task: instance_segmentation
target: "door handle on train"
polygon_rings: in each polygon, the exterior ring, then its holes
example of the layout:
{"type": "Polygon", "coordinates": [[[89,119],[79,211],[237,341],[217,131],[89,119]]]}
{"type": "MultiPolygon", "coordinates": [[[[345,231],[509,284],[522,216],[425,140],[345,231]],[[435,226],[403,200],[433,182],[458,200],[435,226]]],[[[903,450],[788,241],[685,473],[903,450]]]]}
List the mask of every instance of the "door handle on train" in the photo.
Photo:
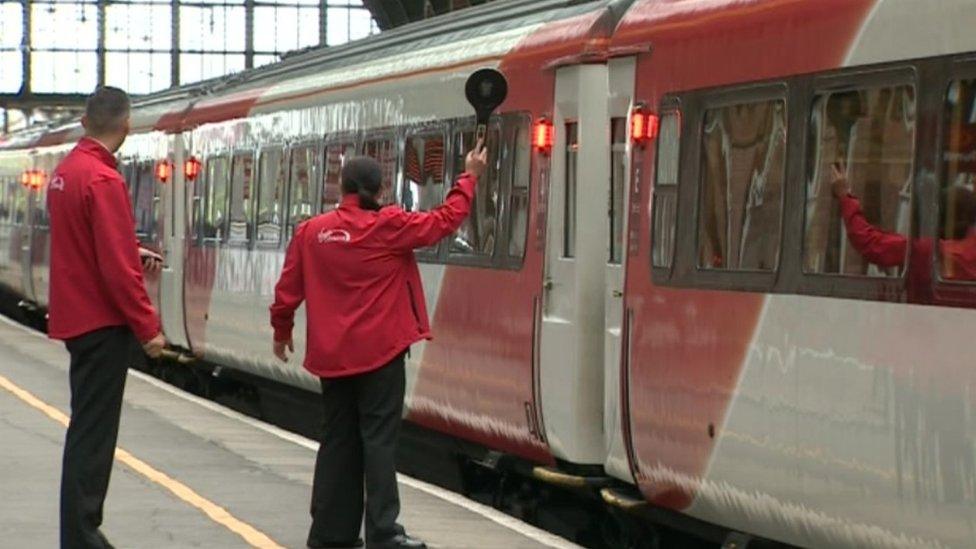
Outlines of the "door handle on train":
{"type": "Polygon", "coordinates": [[[613,297],[618,298],[622,298],[624,294],[622,290],[614,290],[612,293],[613,297]]]}
{"type": "Polygon", "coordinates": [[[551,291],[554,287],[555,286],[555,282],[550,278],[546,279],[543,285],[543,289],[547,291],[551,291]]]}

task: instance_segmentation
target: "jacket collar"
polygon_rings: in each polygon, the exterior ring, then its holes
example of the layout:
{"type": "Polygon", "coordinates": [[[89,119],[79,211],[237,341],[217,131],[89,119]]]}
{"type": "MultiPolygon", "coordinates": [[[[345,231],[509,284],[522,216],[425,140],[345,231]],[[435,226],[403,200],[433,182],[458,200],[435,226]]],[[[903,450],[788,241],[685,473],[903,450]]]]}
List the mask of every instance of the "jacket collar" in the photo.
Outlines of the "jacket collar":
{"type": "Polygon", "coordinates": [[[341,201],[339,205],[340,208],[348,208],[361,209],[358,195],[354,193],[347,193],[343,195],[341,201]]]}
{"type": "Polygon", "coordinates": [[[117,161],[114,155],[100,142],[93,138],[85,136],[80,139],[76,147],[82,151],[95,157],[113,169],[117,167],[117,161]]]}

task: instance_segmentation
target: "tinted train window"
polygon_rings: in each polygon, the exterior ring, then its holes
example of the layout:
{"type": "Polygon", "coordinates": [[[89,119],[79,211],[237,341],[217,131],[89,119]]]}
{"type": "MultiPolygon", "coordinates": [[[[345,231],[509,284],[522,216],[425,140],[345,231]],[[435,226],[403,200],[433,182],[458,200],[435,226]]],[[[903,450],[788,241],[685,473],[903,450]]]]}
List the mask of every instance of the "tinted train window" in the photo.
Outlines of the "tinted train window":
{"type": "Polygon", "coordinates": [[[910,208],[915,130],[915,93],[912,85],[823,92],[816,95],[811,113],[805,196],[804,272],[856,276],[898,276],[905,258],[896,259],[895,264],[879,265],[871,262],[879,262],[863,246],[860,252],[847,236],[837,202],[831,191],[832,165],[837,162],[843,166],[852,192],[857,196],[867,222],[884,232],[908,235],[910,226],[910,208]]]}
{"type": "Polygon", "coordinates": [[[575,257],[576,245],[577,205],[577,164],[579,144],[578,127],[578,122],[571,122],[566,124],[565,176],[564,187],[564,237],[563,256],[567,258],[575,257]]]}
{"type": "Polygon", "coordinates": [[[394,139],[377,139],[366,142],[364,148],[364,154],[376,160],[380,164],[382,176],[381,192],[378,198],[379,203],[384,205],[395,202],[394,181],[396,177],[397,163],[397,151],[394,139]]]}
{"type": "Polygon", "coordinates": [[[621,264],[623,256],[623,229],[625,217],[624,207],[627,179],[627,118],[617,117],[611,119],[611,173],[609,227],[609,264],[621,264]]]}
{"type": "Polygon", "coordinates": [[[942,189],[940,195],[939,238],[942,243],[939,247],[939,265],[941,277],[946,280],[957,281],[976,281],[976,271],[972,266],[972,261],[965,261],[966,251],[976,249],[976,199],[973,194],[976,187],[976,79],[953,81],[948,88],[945,99],[943,149],[941,154],[942,172],[942,189]]]}
{"type": "Polygon", "coordinates": [[[314,145],[293,148],[291,152],[289,199],[289,209],[288,224],[291,231],[297,225],[315,215],[316,211],[314,205],[315,196],[313,182],[318,181],[318,172],[319,168],[317,154],[318,148],[314,145]]]}
{"type": "Polygon", "coordinates": [[[699,221],[699,266],[706,269],[753,271],[771,271],[777,268],[780,247],[786,131],[785,103],[782,99],[738,104],[706,110],[704,118],[701,169],[701,211],[699,221]]]}
{"type": "Polygon", "coordinates": [[[515,123],[513,130],[511,191],[510,198],[509,234],[508,255],[514,258],[522,258],[525,250],[528,222],[531,154],[529,121],[521,117],[515,123]]]}
{"type": "Polygon", "coordinates": [[[229,226],[227,241],[234,243],[245,243],[250,241],[253,233],[253,157],[251,153],[234,154],[231,168],[229,226]]]}
{"type": "MultiPolygon", "coordinates": [[[[500,169],[501,160],[500,147],[500,129],[496,123],[489,128],[486,139],[488,150],[488,165],[483,177],[479,180],[471,207],[471,213],[461,226],[451,241],[450,255],[484,256],[489,257],[494,253],[497,230],[500,169]]],[[[475,147],[474,129],[467,129],[454,133],[454,173],[459,174],[464,173],[466,154],[475,147]]]]}
{"type": "Polygon", "coordinates": [[[206,180],[205,213],[203,225],[203,238],[222,240],[226,231],[225,224],[227,217],[228,182],[230,160],[225,156],[216,156],[208,159],[206,163],[206,180]]]}
{"type": "Polygon", "coordinates": [[[669,112],[662,115],[658,140],[657,167],[653,188],[652,263],[653,267],[670,268],[673,262],[677,222],[677,190],[679,178],[680,156],[680,129],[681,117],[680,112],[669,112]]]}
{"type": "Polygon", "coordinates": [[[153,162],[141,162],[137,166],[133,180],[135,199],[133,204],[136,232],[141,239],[146,240],[153,238],[154,223],[157,206],[157,191],[153,162]]]}
{"type": "Polygon", "coordinates": [[[285,191],[286,177],[283,148],[270,148],[262,150],[259,159],[259,167],[257,217],[257,243],[277,245],[281,240],[283,197],[285,191]]]}
{"type": "Polygon", "coordinates": [[[322,200],[322,212],[327,212],[336,208],[341,200],[341,171],[346,159],[356,155],[355,145],[351,143],[336,143],[326,146],[325,165],[322,200]]]}

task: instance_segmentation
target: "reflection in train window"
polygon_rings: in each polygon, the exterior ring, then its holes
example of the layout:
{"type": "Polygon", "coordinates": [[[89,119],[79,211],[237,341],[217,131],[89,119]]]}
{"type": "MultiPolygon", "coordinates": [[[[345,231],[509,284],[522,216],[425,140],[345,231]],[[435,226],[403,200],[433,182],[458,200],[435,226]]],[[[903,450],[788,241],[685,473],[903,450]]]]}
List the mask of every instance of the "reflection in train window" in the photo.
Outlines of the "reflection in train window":
{"type": "Polygon", "coordinates": [[[443,133],[435,132],[409,136],[406,141],[404,157],[404,171],[399,203],[404,210],[413,212],[428,211],[440,204],[444,198],[445,176],[445,141],[443,133]]]}
{"type": "Polygon", "coordinates": [[[226,231],[225,224],[227,211],[229,160],[227,156],[216,156],[208,159],[206,163],[206,178],[205,213],[203,225],[203,238],[222,240],[226,231]]]}
{"type": "Polygon", "coordinates": [[[701,163],[701,212],[699,222],[699,266],[706,269],[750,271],[771,271],[776,269],[779,257],[783,195],[783,181],[785,176],[786,130],[785,103],[782,99],[736,104],[707,110],[704,118],[701,163]]]}
{"type": "Polygon", "coordinates": [[[391,138],[367,140],[364,147],[364,154],[374,159],[380,164],[382,177],[381,191],[377,201],[382,205],[393,203],[395,199],[393,186],[397,170],[397,152],[394,138],[391,138]]]}
{"type": "Polygon", "coordinates": [[[653,191],[652,252],[652,266],[663,268],[671,268],[674,256],[677,221],[677,192],[679,177],[680,155],[680,131],[681,115],[679,111],[666,112],[661,118],[658,142],[657,165],[653,191]]]}
{"type": "Polygon", "coordinates": [[[565,164],[564,198],[563,202],[564,220],[563,257],[570,258],[575,257],[576,245],[577,210],[577,180],[578,168],[577,164],[579,145],[578,122],[570,122],[565,125],[566,137],[565,164]]]}
{"type": "MultiPolygon", "coordinates": [[[[497,229],[500,165],[501,161],[500,148],[500,130],[498,124],[492,124],[489,128],[486,139],[488,150],[488,159],[486,171],[478,182],[470,213],[452,239],[449,252],[453,255],[490,257],[494,253],[497,229]]],[[[461,174],[464,170],[467,153],[473,149],[475,144],[475,137],[473,127],[454,134],[454,174],[461,174]]]]}
{"type": "Polygon", "coordinates": [[[508,256],[521,259],[524,254],[526,243],[528,221],[529,201],[530,167],[531,157],[529,120],[520,116],[513,124],[512,161],[510,204],[508,256]]]}
{"type": "Polygon", "coordinates": [[[327,212],[336,208],[341,200],[341,171],[347,159],[356,155],[355,144],[346,142],[329,144],[326,148],[322,203],[322,212],[327,212]]]}
{"type": "Polygon", "coordinates": [[[278,147],[262,149],[259,159],[258,197],[256,226],[257,226],[256,238],[258,243],[277,245],[281,240],[281,221],[286,179],[283,148],[278,147]]]}
{"type": "Polygon", "coordinates": [[[319,168],[317,156],[317,146],[313,145],[292,148],[291,154],[289,200],[289,214],[288,218],[289,234],[293,231],[295,226],[305,221],[315,215],[314,200],[314,189],[313,182],[318,181],[318,172],[319,168]]]}
{"type": "Polygon", "coordinates": [[[882,277],[899,275],[905,260],[904,256],[882,259],[862,244],[860,253],[847,234],[831,189],[832,165],[838,163],[844,168],[851,191],[858,198],[866,222],[884,232],[908,235],[910,227],[910,211],[915,131],[915,92],[911,85],[822,92],[816,95],[810,117],[807,159],[803,269],[807,273],[882,277]]]}
{"type": "Polygon", "coordinates": [[[945,100],[943,150],[941,154],[942,172],[942,191],[940,195],[939,236],[939,259],[940,275],[944,280],[957,281],[976,281],[976,269],[971,258],[976,257],[976,198],[973,193],[976,188],[976,79],[953,81],[948,88],[945,100]]]}
{"type": "Polygon", "coordinates": [[[231,173],[230,202],[229,218],[230,222],[227,241],[233,243],[246,243],[251,240],[253,231],[253,154],[249,153],[236,153],[233,158],[231,173]]]}

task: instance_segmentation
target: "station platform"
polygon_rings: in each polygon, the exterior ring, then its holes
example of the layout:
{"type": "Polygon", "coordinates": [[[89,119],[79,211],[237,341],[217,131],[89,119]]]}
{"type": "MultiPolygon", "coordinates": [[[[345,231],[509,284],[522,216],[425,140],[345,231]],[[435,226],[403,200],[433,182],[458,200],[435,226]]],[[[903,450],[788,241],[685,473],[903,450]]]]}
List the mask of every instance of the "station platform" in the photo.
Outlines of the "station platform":
{"type": "MultiPolygon", "coordinates": [[[[103,532],[117,548],[234,548],[238,547],[303,548],[310,520],[308,510],[316,443],[183,392],[139,372],[129,372],[116,461],[106,506],[103,532]]],[[[58,547],[58,499],[62,445],[69,406],[67,374],[68,356],[62,345],[0,317],[0,541],[0,546],[10,549],[58,547]]],[[[402,522],[409,532],[435,548],[569,548],[578,546],[451,492],[401,475],[402,522]]]]}

